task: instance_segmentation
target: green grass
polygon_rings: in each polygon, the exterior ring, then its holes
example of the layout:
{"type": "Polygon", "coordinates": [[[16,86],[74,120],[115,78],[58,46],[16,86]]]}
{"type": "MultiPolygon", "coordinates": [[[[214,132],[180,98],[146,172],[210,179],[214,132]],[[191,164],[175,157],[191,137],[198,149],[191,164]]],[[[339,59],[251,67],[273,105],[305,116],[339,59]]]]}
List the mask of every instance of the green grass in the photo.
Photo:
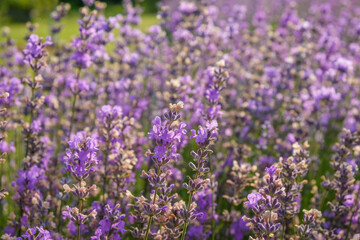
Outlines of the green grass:
{"type": "MultiPolygon", "coordinates": [[[[62,20],[63,29],[60,33],[60,38],[61,40],[69,42],[73,37],[78,36],[78,32],[79,26],[77,23],[79,16],[76,12],[72,12],[62,20]]],[[[0,28],[6,26],[10,27],[10,34],[11,38],[15,40],[17,44],[21,46],[25,45],[24,37],[28,32],[27,28],[25,23],[18,23],[2,24],[0,21],[0,28]]],[[[53,25],[53,20],[48,17],[42,17],[44,18],[39,18],[33,21],[33,23],[38,23],[39,27],[35,31],[35,33],[42,37],[45,37],[50,34],[51,23],[53,25]]],[[[155,14],[144,14],[142,17],[142,22],[138,27],[143,31],[147,31],[149,27],[158,23],[158,21],[155,14]]],[[[112,16],[122,12],[120,7],[111,7],[111,10],[107,11],[105,15],[112,16]]]]}

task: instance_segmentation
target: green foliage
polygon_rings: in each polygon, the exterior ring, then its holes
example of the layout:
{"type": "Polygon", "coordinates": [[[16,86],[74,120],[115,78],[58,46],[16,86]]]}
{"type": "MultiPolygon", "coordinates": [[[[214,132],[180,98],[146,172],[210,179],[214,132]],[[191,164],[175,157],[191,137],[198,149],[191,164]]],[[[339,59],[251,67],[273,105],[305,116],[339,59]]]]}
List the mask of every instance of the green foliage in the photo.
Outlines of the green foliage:
{"type": "MultiPolygon", "coordinates": [[[[63,2],[67,2],[71,4],[73,11],[84,5],[81,0],[66,0],[62,1],[56,0],[1,0],[0,15],[0,22],[7,24],[11,22],[17,23],[18,22],[25,22],[33,20],[42,17],[46,18],[58,3],[63,2]]],[[[137,1],[143,8],[145,13],[156,13],[157,7],[159,0],[147,0],[145,1],[137,1]]],[[[121,5],[122,1],[120,0],[104,0],[108,5],[111,13],[122,8],[121,5]]]]}
{"type": "MultiPolygon", "coordinates": [[[[63,29],[60,34],[60,40],[69,41],[74,37],[78,35],[78,26],[77,22],[78,16],[75,12],[62,20],[63,29]]],[[[15,40],[18,46],[24,46],[26,42],[25,42],[24,38],[27,32],[25,23],[13,23],[3,24],[3,22],[0,22],[0,28],[6,26],[10,27],[10,34],[11,38],[15,40]]],[[[35,30],[35,33],[42,37],[47,37],[50,33],[50,27],[53,22],[49,17],[42,17],[44,18],[39,18],[31,22],[39,24],[39,28],[35,30]]],[[[145,31],[151,26],[159,23],[154,14],[146,14],[142,16],[142,21],[139,27],[140,30],[145,31]]],[[[111,12],[118,11],[115,13],[120,13],[121,8],[110,9],[111,12]]],[[[106,12],[106,16],[111,13],[106,12]]],[[[0,35],[0,40],[2,37],[0,35]]]]}
{"type": "Polygon", "coordinates": [[[38,17],[42,16],[51,12],[57,4],[59,0],[2,0],[0,14],[1,12],[1,16],[0,20],[8,22],[25,22],[38,17]]]}
{"type": "MultiPolygon", "coordinates": [[[[50,17],[51,12],[60,1],[58,0],[1,0],[0,15],[0,28],[6,26],[11,28],[10,36],[21,46],[25,45],[25,41],[24,38],[27,32],[25,23],[29,21],[33,23],[39,23],[39,28],[35,30],[35,33],[45,38],[50,32],[50,28],[53,21],[50,17]]],[[[60,34],[60,39],[66,41],[70,41],[73,37],[78,35],[78,26],[77,22],[78,16],[78,9],[83,5],[81,0],[71,1],[63,1],[70,3],[72,7],[68,17],[64,18],[62,21],[63,29],[60,34]]],[[[156,11],[156,3],[159,0],[153,1],[154,0],[146,1],[141,2],[145,11],[142,17],[142,21],[139,27],[142,31],[146,31],[150,26],[159,23],[154,13],[147,13],[151,11],[156,11]]],[[[123,8],[120,1],[113,0],[115,1],[103,1],[111,5],[106,8],[105,13],[106,16],[113,16],[120,13],[123,13],[123,8]]]]}

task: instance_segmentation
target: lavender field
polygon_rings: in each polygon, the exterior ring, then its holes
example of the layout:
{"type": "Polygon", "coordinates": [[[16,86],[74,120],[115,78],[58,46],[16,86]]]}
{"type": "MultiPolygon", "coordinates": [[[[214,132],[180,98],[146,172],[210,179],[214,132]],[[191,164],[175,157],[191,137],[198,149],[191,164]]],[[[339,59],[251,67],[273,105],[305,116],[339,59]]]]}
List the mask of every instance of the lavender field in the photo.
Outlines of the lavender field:
{"type": "Polygon", "coordinates": [[[91,0],[83,0],[82,8],[75,9],[67,3],[61,3],[51,12],[50,30],[45,38],[36,34],[37,24],[28,23],[23,34],[26,45],[13,39],[11,28],[3,27],[0,46],[0,235],[3,240],[21,239],[38,240],[82,239],[99,240],[141,239],[150,240],[254,239],[259,240],[360,240],[360,2],[356,0],[295,0],[253,1],[175,0],[159,1],[157,24],[141,30],[142,10],[138,3],[124,0],[121,13],[110,17],[105,14],[107,3],[91,0]],[[71,11],[78,11],[77,25],[63,25],[71,11]],[[64,40],[60,36],[64,28],[78,29],[75,36],[64,40]]]}

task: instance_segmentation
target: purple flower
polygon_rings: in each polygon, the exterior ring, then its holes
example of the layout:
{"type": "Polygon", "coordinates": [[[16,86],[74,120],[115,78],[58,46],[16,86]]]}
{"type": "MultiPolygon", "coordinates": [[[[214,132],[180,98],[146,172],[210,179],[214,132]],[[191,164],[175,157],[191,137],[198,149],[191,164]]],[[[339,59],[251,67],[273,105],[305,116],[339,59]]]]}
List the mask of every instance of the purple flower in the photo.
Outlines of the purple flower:
{"type": "Polygon", "coordinates": [[[37,185],[39,181],[43,179],[44,175],[44,170],[35,165],[33,165],[27,170],[19,170],[18,175],[19,175],[16,181],[13,185],[16,183],[16,185],[18,189],[17,191],[21,193],[22,192],[26,190],[26,189],[32,191],[37,189],[37,185]]]}
{"type": "Polygon", "coordinates": [[[45,63],[41,61],[43,57],[47,55],[47,52],[43,49],[47,46],[52,45],[51,38],[50,36],[47,37],[45,42],[43,44],[42,39],[43,38],[39,38],[39,36],[34,34],[31,34],[26,45],[26,49],[23,52],[25,56],[25,58],[24,62],[32,68],[37,71],[38,70],[45,65],[45,63]]]}
{"type": "Polygon", "coordinates": [[[77,179],[84,179],[88,177],[89,173],[93,172],[95,168],[94,166],[98,164],[98,160],[96,156],[98,151],[97,146],[97,142],[94,138],[87,137],[85,132],[79,132],[75,135],[74,135],[68,143],[69,145],[69,149],[67,149],[65,160],[66,160],[67,170],[71,172],[77,179]]]}
{"type": "Polygon", "coordinates": [[[154,149],[154,153],[153,157],[159,160],[164,157],[166,156],[167,151],[167,147],[165,146],[156,146],[154,149]]]}
{"type": "Polygon", "coordinates": [[[160,143],[161,142],[163,146],[165,146],[174,142],[180,143],[179,142],[183,139],[182,138],[186,133],[186,124],[182,123],[179,124],[178,128],[169,128],[168,125],[168,120],[162,121],[160,117],[156,116],[153,121],[153,125],[152,129],[149,133],[149,138],[154,140],[160,143]]]}
{"type": "Polygon", "coordinates": [[[29,228],[26,232],[25,234],[18,238],[19,239],[26,239],[30,240],[35,239],[50,240],[52,239],[51,235],[49,231],[42,229],[44,228],[40,226],[40,227],[29,228]]]}
{"type": "Polygon", "coordinates": [[[103,105],[98,113],[98,121],[103,123],[105,125],[112,121],[117,119],[121,117],[123,114],[122,108],[119,106],[115,106],[113,107],[109,105],[103,105]]]}
{"type": "Polygon", "coordinates": [[[81,68],[89,68],[91,66],[92,62],[90,54],[82,52],[74,52],[74,54],[72,56],[72,60],[76,61],[75,62],[75,66],[81,68]]]}
{"type": "Polygon", "coordinates": [[[343,204],[348,207],[352,207],[355,201],[354,196],[349,194],[345,196],[345,202],[344,200],[343,204]]]}
{"type": "Polygon", "coordinates": [[[196,143],[201,143],[201,144],[205,143],[206,140],[208,136],[207,134],[207,130],[204,127],[200,126],[197,132],[194,129],[192,130],[191,131],[192,134],[190,138],[194,138],[196,143]]]}
{"type": "Polygon", "coordinates": [[[84,5],[88,6],[92,6],[94,4],[95,0],[82,0],[84,4],[84,5]]]}
{"type": "Polygon", "coordinates": [[[106,235],[110,238],[116,240],[120,240],[122,235],[126,232],[125,227],[125,223],[123,220],[125,217],[125,215],[122,215],[121,212],[120,204],[118,204],[113,207],[111,207],[108,205],[105,206],[105,215],[103,219],[99,222],[99,226],[95,231],[95,236],[90,237],[93,240],[100,240],[104,238],[100,237],[106,235]]]}
{"type": "Polygon", "coordinates": [[[188,230],[188,234],[191,240],[192,239],[207,239],[211,234],[211,232],[204,230],[204,226],[200,224],[196,226],[191,226],[188,230]]]}
{"type": "Polygon", "coordinates": [[[277,168],[277,167],[273,165],[269,168],[266,168],[265,171],[272,177],[275,172],[276,172],[277,168]]]}
{"type": "Polygon", "coordinates": [[[40,132],[42,129],[41,125],[41,121],[39,120],[35,120],[33,121],[31,126],[34,132],[36,133],[40,133],[40,132]]]}
{"type": "Polygon", "coordinates": [[[348,60],[349,59],[341,58],[340,56],[340,58],[336,60],[335,65],[338,69],[340,71],[345,73],[350,72],[353,70],[353,65],[352,61],[348,60]]]}
{"type": "Polygon", "coordinates": [[[12,142],[9,144],[8,142],[4,141],[0,141],[0,152],[4,153],[7,152],[5,153],[15,152],[16,150],[14,144],[14,142],[12,142]]]}
{"type": "Polygon", "coordinates": [[[197,131],[193,129],[191,131],[192,134],[190,138],[194,138],[196,143],[204,144],[205,142],[210,140],[210,138],[213,138],[217,136],[218,126],[218,124],[216,120],[210,120],[212,121],[208,121],[205,123],[205,127],[201,126],[200,125],[198,130],[199,131],[197,131]]]}
{"type": "Polygon", "coordinates": [[[207,90],[205,95],[207,99],[211,102],[216,102],[218,101],[220,96],[220,92],[218,90],[214,89],[209,89],[207,90]]]}
{"type": "Polygon", "coordinates": [[[218,123],[216,120],[210,120],[212,121],[207,121],[205,125],[208,130],[211,131],[217,131],[218,123]]]}
{"type": "Polygon", "coordinates": [[[260,199],[263,199],[263,197],[260,193],[256,192],[252,193],[250,193],[247,197],[248,201],[244,203],[247,207],[249,207],[254,208],[257,204],[260,199]]]}
{"type": "Polygon", "coordinates": [[[197,9],[195,4],[191,2],[187,2],[183,1],[180,4],[179,9],[182,13],[188,15],[194,13],[197,9]]]}
{"type": "Polygon", "coordinates": [[[235,240],[242,240],[249,230],[247,226],[246,227],[246,223],[241,217],[231,225],[231,233],[233,236],[235,240]]]}

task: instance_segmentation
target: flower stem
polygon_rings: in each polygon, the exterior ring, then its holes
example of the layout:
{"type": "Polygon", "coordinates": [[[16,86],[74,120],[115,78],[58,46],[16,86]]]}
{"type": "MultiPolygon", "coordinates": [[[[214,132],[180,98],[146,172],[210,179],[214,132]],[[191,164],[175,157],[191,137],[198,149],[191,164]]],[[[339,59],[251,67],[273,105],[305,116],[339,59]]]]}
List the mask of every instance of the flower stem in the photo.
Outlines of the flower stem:
{"type": "MultiPolygon", "coordinates": [[[[75,117],[75,109],[77,97],[78,94],[76,93],[75,92],[74,97],[72,105],[72,109],[71,113],[72,111],[71,118],[70,127],[68,135],[68,138],[70,138],[72,130],[75,117]]],[[[76,78],[77,82],[79,81],[81,70],[81,68],[78,68],[78,70],[76,78]]]]}
{"type": "MultiPolygon", "coordinates": [[[[189,222],[185,221],[183,230],[181,238],[181,240],[184,240],[186,235],[188,224],[188,223],[189,222]]],[[[189,211],[190,207],[192,200],[193,194],[193,190],[191,193],[190,191],[189,199],[187,207],[187,211],[188,209],[189,211]]]]}
{"type": "MultiPolygon", "coordinates": [[[[80,240],[81,238],[81,223],[78,223],[77,230],[77,240],[80,240]]],[[[79,202],[79,213],[81,214],[83,206],[83,199],[80,199],[79,202]]]]}
{"type": "MultiPolygon", "coordinates": [[[[144,239],[147,240],[148,238],[149,233],[151,224],[152,222],[153,216],[150,216],[149,218],[147,227],[145,237],[144,239]]],[[[156,187],[155,190],[153,198],[152,204],[154,204],[156,200],[157,190],[158,192],[158,187],[156,187]]]]}
{"type": "Polygon", "coordinates": [[[73,124],[75,116],[75,108],[76,104],[77,94],[75,94],[74,97],[72,105],[72,112],[70,126],[68,136],[68,138],[70,138],[73,126],[73,124]]]}
{"type": "Polygon", "coordinates": [[[61,219],[62,213],[61,209],[62,211],[63,201],[62,199],[60,202],[59,214],[58,217],[58,224],[57,222],[58,226],[57,225],[57,230],[60,234],[61,227],[60,229],[61,223],[61,219]]]}
{"type": "Polygon", "coordinates": [[[81,231],[80,226],[82,225],[78,224],[77,229],[77,240],[80,240],[81,238],[81,231]]]}
{"type": "MultiPolygon", "coordinates": [[[[211,188],[211,228],[212,236],[212,240],[215,240],[215,221],[214,214],[215,216],[214,199],[214,190],[215,189],[211,188]]],[[[212,176],[213,168],[211,158],[209,160],[210,176],[212,176]]]]}
{"type": "Polygon", "coordinates": [[[106,177],[107,171],[108,157],[108,153],[106,152],[104,156],[104,172],[103,183],[103,187],[102,202],[103,200],[105,204],[106,200],[105,202],[106,186],[106,177]]]}
{"type": "MultiPolygon", "coordinates": [[[[32,107],[32,102],[34,101],[35,97],[35,78],[37,74],[37,72],[38,71],[34,70],[34,75],[32,79],[31,90],[31,97],[30,102],[31,100],[30,118],[30,122],[29,123],[31,128],[31,126],[33,121],[34,115],[34,109],[32,107]]],[[[28,155],[29,147],[29,138],[28,141],[26,143],[26,148],[25,157],[29,156],[28,155]]]]}
{"type": "MultiPolygon", "coordinates": [[[[187,219],[184,224],[184,226],[182,234],[181,240],[184,240],[186,235],[188,224],[187,219]]],[[[193,195],[194,193],[194,191],[191,191],[189,196],[189,200],[187,206],[187,211],[191,210],[190,209],[191,204],[193,195]]],[[[199,165],[202,158],[203,160],[204,155],[203,154],[203,150],[202,153],[199,158],[197,165],[197,169],[199,169],[199,165]]],[[[195,178],[196,180],[199,176],[200,175],[199,170],[197,170],[195,176],[194,180],[195,178]]]]}
{"type": "Polygon", "coordinates": [[[152,220],[153,216],[150,216],[148,221],[148,225],[146,231],[145,238],[143,239],[147,240],[148,238],[149,233],[150,229],[150,227],[152,220]]]}
{"type": "MultiPolygon", "coordinates": [[[[107,180],[106,175],[107,177],[107,172],[108,158],[110,150],[110,140],[108,139],[106,139],[106,143],[105,144],[106,148],[104,152],[103,151],[104,163],[104,174],[103,178],[102,201],[106,203],[105,198],[107,180]]],[[[107,130],[108,134],[109,137],[110,135],[110,130],[107,130]]]]}

